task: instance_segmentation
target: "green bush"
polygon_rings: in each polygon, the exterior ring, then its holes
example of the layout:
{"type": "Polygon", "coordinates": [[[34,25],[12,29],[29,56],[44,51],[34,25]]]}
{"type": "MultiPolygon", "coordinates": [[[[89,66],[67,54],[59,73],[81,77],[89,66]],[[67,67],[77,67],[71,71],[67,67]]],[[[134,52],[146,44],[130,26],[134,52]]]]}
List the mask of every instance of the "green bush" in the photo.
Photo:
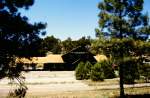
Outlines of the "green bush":
{"type": "Polygon", "coordinates": [[[96,81],[103,81],[104,79],[104,73],[101,63],[97,63],[92,67],[91,74],[91,80],[96,81]]]}
{"type": "Polygon", "coordinates": [[[91,69],[92,65],[88,60],[86,63],[82,62],[80,62],[75,70],[75,75],[77,80],[89,79],[90,77],[91,69]]]}
{"type": "Polygon", "coordinates": [[[110,61],[104,61],[97,63],[93,66],[88,60],[86,63],[82,62],[79,63],[75,71],[75,75],[77,80],[90,79],[90,77],[93,81],[97,81],[102,80],[105,78],[110,79],[110,78],[114,78],[115,77],[115,73],[113,69],[112,68],[112,62],[110,61]]]}
{"type": "Polygon", "coordinates": [[[75,75],[77,80],[83,80],[84,78],[84,74],[85,74],[84,70],[84,66],[85,66],[84,62],[80,62],[76,68],[75,71],[75,75]]]}
{"type": "Polygon", "coordinates": [[[114,69],[113,71],[112,64],[113,64],[111,60],[106,60],[108,61],[104,61],[100,62],[103,70],[104,72],[104,77],[107,79],[115,78],[116,77],[115,74],[114,69]]]}
{"type": "Polygon", "coordinates": [[[83,78],[87,79],[90,79],[91,70],[93,65],[88,61],[85,63],[84,71],[85,73],[85,77],[83,78]]]}
{"type": "Polygon", "coordinates": [[[125,84],[133,84],[135,80],[135,79],[139,79],[139,71],[138,64],[136,60],[131,58],[132,59],[127,60],[122,63],[123,67],[123,71],[124,69],[123,74],[123,79],[125,84]]]}
{"type": "Polygon", "coordinates": [[[149,82],[148,81],[150,78],[150,64],[146,63],[148,64],[142,64],[140,67],[140,75],[143,76],[144,76],[145,82],[149,82]]]}

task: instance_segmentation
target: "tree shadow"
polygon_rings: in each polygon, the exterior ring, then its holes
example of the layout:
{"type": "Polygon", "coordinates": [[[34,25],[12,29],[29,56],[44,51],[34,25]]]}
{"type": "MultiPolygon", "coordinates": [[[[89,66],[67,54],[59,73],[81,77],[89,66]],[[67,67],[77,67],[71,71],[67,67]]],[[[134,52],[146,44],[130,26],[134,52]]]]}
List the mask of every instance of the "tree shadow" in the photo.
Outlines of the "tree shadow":
{"type": "MultiPolygon", "coordinates": [[[[125,98],[150,98],[150,94],[143,94],[131,95],[127,95],[129,94],[125,95],[125,98]]],[[[122,98],[118,96],[115,96],[117,97],[113,97],[116,98],[122,98]]]]}

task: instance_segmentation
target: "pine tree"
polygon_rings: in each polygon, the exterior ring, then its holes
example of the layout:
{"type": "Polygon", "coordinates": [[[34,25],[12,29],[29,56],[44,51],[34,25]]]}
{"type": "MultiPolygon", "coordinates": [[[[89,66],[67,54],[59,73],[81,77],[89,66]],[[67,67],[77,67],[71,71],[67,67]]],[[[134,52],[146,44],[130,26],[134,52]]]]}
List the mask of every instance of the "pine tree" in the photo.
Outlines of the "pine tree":
{"type": "Polygon", "coordinates": [[[7,77],[12,80],[17,79],[19,83],[20,88],[16,90],[15,89],[15,93],[21,97],[24,97],[27,89],[26,86],[23,85],[23,77],[21,77],[22,65],[16,65],[16,61],[15,63],[16,58],[21,57],[28,57],[35,56],[38,52],[39,54],[38,48],[39,50],[39,45],[41,42],[39,35],[43,35],[46,33],[42,30],[46,28],[46,24],[40,23],[42,22],[32,24],[30,23],[29,22],[27,17],[22,15],[19,9],[27,9],[34,4],[34,0],[0,0],[0,79],[7,77]]]}
{"type": "MultiPolygon", "coordinates": [[[[118,38],[121,40],[124,38],[130,38],[136,40],[147,40],[149,35],[150,35],[150,30],[148,14],[147,13],[145,14],[142,13],[144,0],[105,0],[101,2],[100,2],[98,6],[99,10],[100,8],[99,19],[99,26],[100,28],[98,33],[103,34],[107,39],[118,38]]],[[[123,77],[123,68],[121,64],[119,65],[120,79],[120,94],[121,98],[124,97],[123,77]]],[[[120,47],[120,51],[118,51],[119,57],[123,60],[124,53],[121,51],[125,46],[121,45],[120,47]]]]}
{"type": "Polygon", "coordinates": [[[145,14],[142,13],[144,0],[104,0],[103,2],[99,3],[99,4],[98,8],[101,10],[99,14],[99,23],[100,31],[103,32],[104,35],[110,36],[114,38],[128,38],[139,39],[146,40],[150,34],[150,31],[149,20],[147,12],[146,14],[145,14]]]}
{"type": "Polygon", "coordinates": [[[46,24],[41,23],[41,22],[33,24],[29,23],[28,18],[25,16],[21,15],[19,9],[29,9],[29,7],[33,5],[34,1],[35,0],[0,0],[0,70],[0,78],[11,76],[11,78],[18,77],[19,75],[20,70],[19,70],[13,67],[17,65],[15,65],[15,58],[18,57],[27,57],[34,56],[39,52],[35,50],[38,50],[40,42],[41,39],[40,39],[39,35],[44,34],[43,28],[44,30],[46,26],[46,24]]]}

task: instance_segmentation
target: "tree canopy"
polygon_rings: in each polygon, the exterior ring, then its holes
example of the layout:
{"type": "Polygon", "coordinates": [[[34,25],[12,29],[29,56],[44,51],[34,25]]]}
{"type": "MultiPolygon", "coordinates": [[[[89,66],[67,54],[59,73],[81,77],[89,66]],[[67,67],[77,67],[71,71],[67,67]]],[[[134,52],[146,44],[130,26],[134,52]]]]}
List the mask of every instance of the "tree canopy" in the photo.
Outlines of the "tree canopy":
{"type": "Polygon", "coordinates": [[[106,41],[99,41],[103,43],[102,45],[98,45],[98,47],[104,50],[105,54],[111,54],[111,55],[117,62],[120,68],[119,67],[120,77],[120,94],[122,98],[124,96],[123,81],[123,70],[123,62],[126,62],[128,57],[133,57],[135,58],[142,55],[149,54],[147,51],[149,46],[147,40],[150,35],[150,29],[148,13],[142,13],[144,0],[103,0],[103,1],[99,3],[98,8],[100,9],[99,18],[99,29],[96,29],[96,35],[99,36],[100,40],[106,39],[104,40],[106,41]],[[101,38],[104,37],[103,39],[101,38]]]}
{"type": "Polygon", "coordinates": [[[67,39],[61,42],[62,50],[63,53],[66,53],[79,46],[86,46],[91,45],[91,41],[90,37],[85,38],[87,37],[83,37],[77,40],[73,40],[70,38],[67,39]]]}
{"type": "Polygon", "coordinates": [[[61,53],[61,43],[60,39],[58,39],[53,36],[47,36],[47,37],[43,39],[42,44],[42,49],[40,49],[46,53],[49,52],[51,52],[54,54],[58,54],[61,53]]]}
{"type": "Polygon", "coordinates": [[[46,24],[40,23],[42,22],[31,24],[33,23],[29,23],[28,18],[25,16],[21,15],[21,12],[20,14],[19,9],[27,9],[34,4],[34,0],[0,0],[0,78],[11,76],[11,77],[15,77],[19,76],[19,74],[17,70],[14,66],[16,66],[15,63],[15,58],[18,57],[24,56],[25,57],[29,57],[38,53],[38,48],[37,44],[41,42],[40,40],[41,40],[39,36],[45,34],[45,32],[44,30],[46,26],[46,24]]]}
{"type": "Polygon", "coordinates": [[[99,3],[98,8],[101,10],[98,16],[99,16],[99,21],[100,33],[101,31],[104,35],[114,37],[120,38],[124,37],[128,38],[139,39],[146,40],[150,34],[150,30],[149,21],[148,13],[143,14],[142,9],[143,11],[143,6],[144,0],[104,0],[103,2],[99,3]]]}

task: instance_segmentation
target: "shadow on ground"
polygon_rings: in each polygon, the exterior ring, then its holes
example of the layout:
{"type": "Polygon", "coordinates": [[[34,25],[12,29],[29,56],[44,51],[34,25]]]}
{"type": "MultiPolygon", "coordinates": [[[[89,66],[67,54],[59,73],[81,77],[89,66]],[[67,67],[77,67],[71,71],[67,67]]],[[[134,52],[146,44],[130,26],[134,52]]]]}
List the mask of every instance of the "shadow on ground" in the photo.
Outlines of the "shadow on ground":
{"type": "MultiPolygon", "coordinates": [[[[136,95],[126,95],[125,98],[150,98],[150,94],[138,94],[136,95]]],[[[122,98],[117,96],[115,97],[113,98],[122,98]]]]}

